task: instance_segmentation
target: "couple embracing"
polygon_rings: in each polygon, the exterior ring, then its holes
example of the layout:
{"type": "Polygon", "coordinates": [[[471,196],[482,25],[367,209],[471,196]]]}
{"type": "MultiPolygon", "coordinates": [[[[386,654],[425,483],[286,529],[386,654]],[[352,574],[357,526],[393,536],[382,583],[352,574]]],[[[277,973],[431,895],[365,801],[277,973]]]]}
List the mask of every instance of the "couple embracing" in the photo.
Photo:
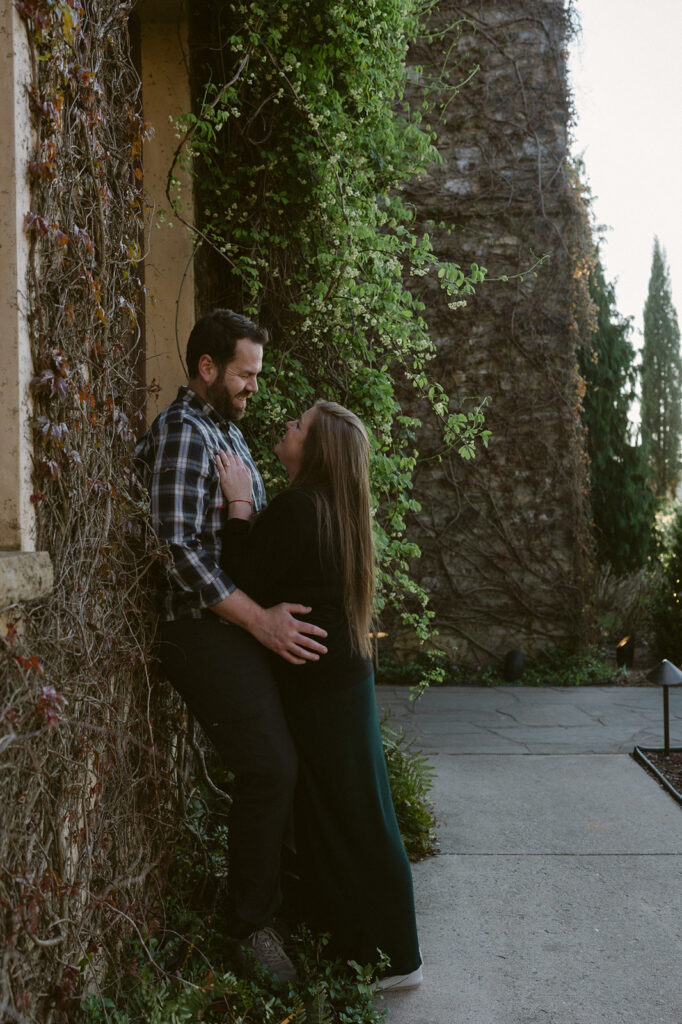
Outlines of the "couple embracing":
{"type": "Polygon", "coordinates": [[[301,917],[316,931],[330,933],[332,953],[363,964],[377,962],[379,950],[390,958],[390,967],[376,983],[382,989],[411,988],[421,982],[421,961],[414,912],[411,874],[393,809],[376,710],[370,648],[374,572],[369,482],[369,442],[360,419],[336,403],[320,401],[289,424],[275,451],[289,474],[290,484],[266,507],[263,482],[236,422],[244,415],[261,369],[266,330],[231,310],[217,310],[198,321],[189,336],[186,358],[189,380],[137,445],[158,535],[169,547],[172,561],[161,597],[160,649],[163,669],[235,776],[229,834],[231,933],[281,981],[295,980],[295,970],[272,923],[281,903],[281,862],[284,845],[294,845],[301,893],[301,917]]]}

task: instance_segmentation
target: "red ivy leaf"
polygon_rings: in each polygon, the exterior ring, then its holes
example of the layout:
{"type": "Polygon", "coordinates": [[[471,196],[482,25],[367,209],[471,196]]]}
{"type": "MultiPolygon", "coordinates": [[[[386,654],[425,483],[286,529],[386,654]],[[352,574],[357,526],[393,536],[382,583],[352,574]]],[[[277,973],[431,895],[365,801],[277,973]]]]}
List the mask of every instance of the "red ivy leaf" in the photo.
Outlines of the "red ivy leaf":
{"type": "Polygon", "coordinates": [[[21,719],[17,709],[10,707],[5,709],[3,717],[6,719],[14,731],[18,730],[21,723],[21,719]]]}
{"type": "Polygon", "coordinates": [[[26,230],[41,236],[46,236],[49,232],[49,223],[42,217],[31,212],[26,214],[24,222],[24,226],[26,230]]]}
{"type": "Polygon", "coordinates": [[[51,369],[44,369],[41,373],[33,377],[30,383],[31,388],[35,393],[48,392],[52,396],[58,395],[64,397],[68,390],[68,384],[64,376],[61,372],[57,374],[51,369]]]}
{"type": "Polygon", "coordinates": [[[48,477],[53,480],[54,480],[61,476],[62,469],[60,464],[55,459],[43,459],[38,464],[36,468],[37,474],[42,477],[48,477]]]}
{"type": "Polygon", "coordinates": [[[41,696],[38,706],[39,712],[42,716],[49,730],[55,727],[59,722],[59,713],[66,704],[66,697],[61,693],[57,692],[53,686],[50,685],[43,687],[41,696]]]}
{"type": "MultiPolygon", "coordinates": [[[[35,671],[40,675],[44,675],[44,668],[42,664],[35,655],[29,656],[24,656],[16,654],[13,656],[16,662],[26,671],[35,671]]],[[[47,688],[48,689],[54,689],[51,687],[47,688]]]]}

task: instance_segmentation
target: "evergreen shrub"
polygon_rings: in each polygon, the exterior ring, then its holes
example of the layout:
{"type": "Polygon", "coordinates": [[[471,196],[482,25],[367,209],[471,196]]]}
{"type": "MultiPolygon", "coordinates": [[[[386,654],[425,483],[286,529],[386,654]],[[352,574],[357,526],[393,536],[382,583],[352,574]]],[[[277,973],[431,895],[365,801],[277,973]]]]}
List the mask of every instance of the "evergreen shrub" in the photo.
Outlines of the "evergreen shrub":
{"type": "Polygon", "coordinates": [[[583,403],[583,420],[587,430],[587,449],[590,461],[590,500],[594,524],[597,556],[600,566],[610,565],[618,576],[641,569],[655,550],[655,499],[650,487],[648,463],[643,448],[630,440],[630,411],[636,392],[635,350],[630,339],[631,323],[618,314],[614,286],[606,280],[600,263],[597,258],[589,276],[589,288],[596,315],[588,345],[581,352],[581,372],[586,385],[583,403]]]}
{"type": "Polygon", "coordinates": [[[682,470],[681,449],[682,435],[682,355],[680,348],[680,331],[677,313],[672,301],[672,287],[665,252],[656,236],[654,242],[648,292],[643,314],[643,340],[641,374],[641,411],[642,439],[649,461],[653,487],[657,497],[664,499],[674,497],[682,470]]]}
{"type": "Polygon", "coordinates": [[[682,505],[678,505],[675,510],[670,528],[667,532],[665,549],[662,556],[659,580],[651,604],[651,620],[654,637],[654,647],[657,657],[667,659],[677,665],[682,664],[682,505]]]}

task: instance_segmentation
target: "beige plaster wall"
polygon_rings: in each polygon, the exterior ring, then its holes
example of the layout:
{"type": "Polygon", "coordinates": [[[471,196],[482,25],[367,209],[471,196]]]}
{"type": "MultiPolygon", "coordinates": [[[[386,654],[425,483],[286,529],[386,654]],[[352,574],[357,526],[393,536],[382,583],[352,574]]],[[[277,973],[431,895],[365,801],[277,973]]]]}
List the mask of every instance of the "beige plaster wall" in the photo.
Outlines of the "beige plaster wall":
{"type": "Polygon", "coordinates": [[[0,307],[3,317],[2,338],[2,370],[0,380],[0,549],[32,551],[35,547],[35,521],[30,496],[32,490],[31,473],[30,401],[28,387],[32,372],[29,339],[25,314],[28,244],[23,228],[24,217],[30,209],[30,196],[26,169],[33,147],[26,88],[31,76],[25,29],[11,3],[0,3],[0,94],[4,99],[0,106],[0,275],[0,307]]]}
{"type": "MultiPolygon", "coordinates": [[[[145,260],[145,285],[149,292],[145,306],[146,361],[145,370],[147,384],[155,381],[161,389],[157,397],[148,399],[147,418],[150,422],[175,396],[178,385],[185,382],[186,376],[181,358],[195,318],[195,298],[192,239],[184,226],[170,215],[165,192],[168,173],[178,141],[171,119],[190,109],[191,101],[187,53],[187,22],[173,23],[143,20],[141,26],[141,65],[144,117],[154,125],[154,135],[144,148],[143,161],[145,192],[153,206],[148,227],[148,254],[145,260]]],[[[175,174],[182,182],[183,206],[191,222],[193,205],[191,183],[187,175],[176,170],[175,174]]]]}

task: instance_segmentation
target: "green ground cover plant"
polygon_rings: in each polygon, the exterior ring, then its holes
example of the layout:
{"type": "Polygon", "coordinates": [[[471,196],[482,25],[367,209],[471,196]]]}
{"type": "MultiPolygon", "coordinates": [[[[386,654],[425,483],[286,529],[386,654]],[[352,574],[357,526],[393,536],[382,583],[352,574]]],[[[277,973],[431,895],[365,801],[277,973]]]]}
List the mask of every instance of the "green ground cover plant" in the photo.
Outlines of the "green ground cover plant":
{"type": "Polygon", "coordinates": [[[392,686],[410,686],[417,698],[422,692],[424,676],[435,662],[442,680],[440,685],[463,686],[487,686],[510,685],[539,686],[566,686],[600,682],[607,683],[613,681],[618,674],[612,653],[607,653],[597,645],[584,648],[555,648],[525,659],[522,672],[513,680],[508,677],[502,664],[478,668],[456,666],[440,654],[423,652],[407,661],[393,658],[388,654],[382,656],[381,664],[376,676],[377,684],[392,686]]]}
{"type": "Polygon", "coordinates": [[[436,821],[429,800],[429,794],[433,787],[434,770],[426,757],[414,749],[414,740],[407,740],[402,728],[393,727],[388,715],[381,723],[382,737],[394,805],[404,845],[410,859],[417,861],[434,854],[437,848],[436,821]]]}
{"type": "Polygon", "coordinates": [[[255,965],[248,975],[235,971],[228,941],[221,952],[215,948],[222,936],[216,931],[209,935],[198,919],[191,946],[187,949],[180,966],[173,965],[173,956],[182,947],[149,939],[145,944],[132,943],[128,952],[129,979],[119,989],[116,1001],[107,996],[90,996],[81,1007],[86,1024],[184,1024],[202,1021],[206,1024],[369,1024],[381,1024],[386,1018],[380,1003],[375,1006],[371,986],[373,967],[349,966],[324,960],[324,945],[307,934],[300,935],[293,958],[302,980],[281,990],[273,988],[272,979],[255,965]]]}

